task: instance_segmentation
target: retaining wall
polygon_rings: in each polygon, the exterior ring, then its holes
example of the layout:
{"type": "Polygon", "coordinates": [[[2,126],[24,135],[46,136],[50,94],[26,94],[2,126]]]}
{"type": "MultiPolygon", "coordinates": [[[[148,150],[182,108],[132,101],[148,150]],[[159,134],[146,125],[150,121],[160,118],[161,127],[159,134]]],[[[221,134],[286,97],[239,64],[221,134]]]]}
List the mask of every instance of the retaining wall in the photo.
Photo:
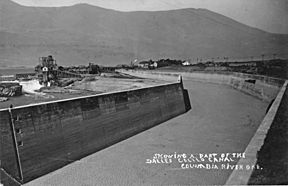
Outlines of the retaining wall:
{"type": "Polygon", "coordinates": [[[287,157],[288,152],[287,148],[288,144],[288,129],[287,122],[288,110],[287,106],[288,100],[288,92],[287,87],[288,81],[286,81],[279,92],[276,98],[262,122],[251,140],[245,150],[245,158],[241,158],[237,163],[238,167],[241,165],[245,166],[248,165],[254,165],[254,167],[260,166],[259,168],[251,169],[243,171],[244,170],[234,170],[227,181],[225,185],[246,185],[250,184],[255,185],[277,185],[279,184],[284,185],[288,185],[288,177],[287,179],[288,170],[287,166],[288,156],[287,157]]]}
{"type": "Polygon", "coordinates": [[[248,184],[251,184],[271,185],[275,184],[280,185],[288,185],[288,176],[287,178],[288,172],[288,134],[288,92],[287,86],[278,109],[274,120],[265,138],[264,144],[261,148],[257,153],[257,160],[256,164],[260,166],[263,169],[255,169],[252,174],[249,180],[248,184]]]}
{"type": "Polygon", "coordinates": [[[19,183],[24,183],[45,174],[55,170],[65,165],[129,137],[185,112],[189,109],[189,104],[187,104],[188,95],[183,88],[182,82],[177,83],[172,83],[151,87],[84,97],[44,103],[13,108],[10,113],[8,109],[4,110],[0,110],[1,142],[2,153],[1,156],[2,163],[1,167],[12,177],[16,179],[19,183]]]}
{"type": "Polygon", "coordinates": [[[215,83],[227,85],[246,93],[261,99],[269,102],[275,98],[280,89],[284,82],[284,79],[271,78],[271,77],[255,75],[240,73],[229,72],[225,73],[221,73],[189,72],[169,72],[145,70],[124,70],[122,69],[117,71],[123,73],[124,73],[141,77],[145,78],[162,79],[170,81],[180,75],[185,79],[189,80],[205,82],[206,83],[215,83]]]}

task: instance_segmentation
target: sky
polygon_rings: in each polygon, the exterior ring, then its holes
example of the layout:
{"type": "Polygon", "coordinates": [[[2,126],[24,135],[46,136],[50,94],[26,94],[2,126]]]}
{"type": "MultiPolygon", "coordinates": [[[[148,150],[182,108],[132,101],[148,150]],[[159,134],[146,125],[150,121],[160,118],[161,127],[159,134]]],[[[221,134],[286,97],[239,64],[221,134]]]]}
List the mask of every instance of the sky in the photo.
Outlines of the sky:
{"type": "Polygon", "coordinates": [[[166,10],[186,8],[205,8],[229,17],[244,24],[264,30],[273,33],[277,33],[288,34],[288,0],[12,0],[18,3],[27,6],[55,7],[62,6],[69,6],[81,3],[86,3],[100,7],[122,11],[149,11],[166,10]]]}

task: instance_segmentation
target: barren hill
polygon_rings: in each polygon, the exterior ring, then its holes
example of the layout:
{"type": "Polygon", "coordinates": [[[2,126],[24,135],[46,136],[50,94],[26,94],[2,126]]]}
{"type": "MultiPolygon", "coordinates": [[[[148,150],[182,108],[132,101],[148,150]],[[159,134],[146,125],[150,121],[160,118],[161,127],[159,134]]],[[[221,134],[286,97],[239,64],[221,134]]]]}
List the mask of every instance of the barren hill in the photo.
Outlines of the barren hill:
{"type": "Polygon", "coordinates": [[[255,28],[252,28],[221,15],[204,9],[188,9],[152,12],[121,12],[84,4],[67,7],[48,8],[38,7],[25,7],[8,0],[1,0],[0,5],[0,64],[17,65],[27,65],[34,66],[37,62],[38,57],[50,54],[54,55],[60,65],[81,64],[92,62],[110,65],[122,63],[128,63],[136,58],[141,59],[177,58],[184,59],[232,56],[237,57],[266,54],[270,56],[274,53],[281,54],[288,53],[288,36],[268,33],[255,28]]]}

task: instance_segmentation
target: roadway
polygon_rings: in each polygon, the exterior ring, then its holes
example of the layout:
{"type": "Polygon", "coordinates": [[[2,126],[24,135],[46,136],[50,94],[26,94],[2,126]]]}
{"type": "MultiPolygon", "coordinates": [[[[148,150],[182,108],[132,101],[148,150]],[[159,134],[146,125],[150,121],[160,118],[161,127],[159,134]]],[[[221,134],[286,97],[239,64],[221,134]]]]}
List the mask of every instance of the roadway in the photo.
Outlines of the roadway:
{"type": "Polygon", "coordinates": [[[174,152],[192,154],[205,153],[222,153],[243,152],[263,118],[268,104],[258,99],[223,85],[203,83],[188,80],[184,82],[184,86],[189,92],[192,108],[189,112],[177,117],[139,134],[80,160],[68,165],[63,168],[41,177],[26,184],[27,186],[52,185],[73,186],[86,185],[162,185],[170,185],[174,184],[181,185],[195,185],[224,184],[233,170],[212,169],[208,170],[204,169],[181,169],[179,163],[175,162],[171,164],[146,164],[146,159],[152,158],[155,153],[173,154],[174,152]]]}

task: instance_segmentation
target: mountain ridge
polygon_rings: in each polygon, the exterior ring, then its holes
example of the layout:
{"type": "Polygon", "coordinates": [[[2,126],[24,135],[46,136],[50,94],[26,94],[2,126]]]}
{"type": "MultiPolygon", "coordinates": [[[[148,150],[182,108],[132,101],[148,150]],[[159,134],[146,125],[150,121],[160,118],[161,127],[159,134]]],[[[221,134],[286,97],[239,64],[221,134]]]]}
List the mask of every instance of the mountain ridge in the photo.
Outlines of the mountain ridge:
{"type": "Polygon", "coordinates": [[[84,64],[90,62],[95,62],[100,64],[115,65],[119,63],[128,63],[136,58],[141,59],[177,58],[186,59],[205,58],[231,56],[239,57],[243,56],[247,57],[256,55],[277,53],[278,54],[287,53],[288,35],[272,34],[240,23],[232,19],[206,9],[196,9],[192,8],[163,11],[145,11],[123,12],[107,9],[87,4],[80,4],[64,7],[28,7],[20,5],[9,0],[4,0],[0,6],[0,18],[0,37],[5,39],[0,39],[0,57],[10,60],[10,64],[18,63],[33,66],[39,56],[52,54],[64,65],[84,64]],[[13,38],[8,33],[14,34],[13,38]]]}

